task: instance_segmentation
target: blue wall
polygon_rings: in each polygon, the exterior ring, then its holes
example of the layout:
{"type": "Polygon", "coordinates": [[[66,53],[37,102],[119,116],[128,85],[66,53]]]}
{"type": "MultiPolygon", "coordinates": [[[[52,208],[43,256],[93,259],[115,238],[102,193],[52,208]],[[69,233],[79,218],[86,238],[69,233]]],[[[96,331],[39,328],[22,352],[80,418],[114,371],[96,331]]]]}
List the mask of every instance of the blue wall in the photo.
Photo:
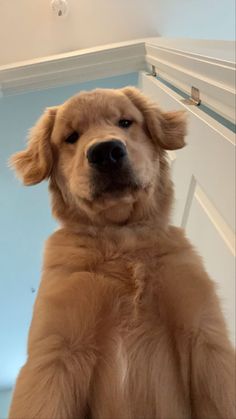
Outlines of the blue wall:
{"type": "Polygon", "coordinates": [[[0,391],[0,419],[4,419],[8,417],[8,413],[10,402],[12,395],[12,390],[3,390],[5,391],[0,391]]]}
{"type": "Polygon", "coordinates": [[[89,90],[97,87],[110,88],[118,88],[127,85],[137,85],[138,79],[138,74],[131,74],[87,83],[51,89],[8,97],[0,99],[0,230],[0,338],[1,342],[0,349],[0,388],[8,388],[13,385],[20,366],[24,363],[26,352],[26,344],[28,328],[30,323],[35,293],[31,293],[31,287],[36,289],[39,283],[43,244],[48,235],[52,232],[56,225],[51,217],[46,183],[27,188],[22,186],[7,166],[7,160],[11,154],[23,148],[28,129],[33,125],[45,107],[59,104],[80,90],[89,90]]]}

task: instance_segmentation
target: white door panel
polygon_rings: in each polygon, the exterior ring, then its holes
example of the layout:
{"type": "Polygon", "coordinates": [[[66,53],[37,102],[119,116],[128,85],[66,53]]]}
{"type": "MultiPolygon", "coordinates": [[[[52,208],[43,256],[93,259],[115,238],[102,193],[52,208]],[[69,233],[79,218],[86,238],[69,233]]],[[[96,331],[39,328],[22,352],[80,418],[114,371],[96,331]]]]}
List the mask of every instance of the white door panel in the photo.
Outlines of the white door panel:
{"type": "Polygon", "coordinates": [[[204,262],[211,277],[217,282],[223,308],[232,339],[234,340],[235,336],[235,306],[234,302],[235,298],[235,261],[232,243],[228,241],[228,237],[224,235],[224,231],[222,227],[222,220],[215,215],[216,209],[209,204],[208,199],[197,184],[196,186],[191,206],[186,224],[186,231],[188,236],[195,245],[203,258],[204,262]]]}
{"type": "Polygon", "coordinates": [[[234,340],[235,332],[235,206],[235,153],[234,136],[232,132],[204,113],[200,108],[183,104],[180,96],[155,78],[140,73],[140,88],[165,110],[185,109],[188,113],[188,125],[187,146],[183,149],[169,153],[170,160],[175,188],[175,204],[173,212],[173,223],[185,228],[188,236],[204,259],[206,269],[218,285],[218,290],[226,317],[232,340],[234,340]]]}

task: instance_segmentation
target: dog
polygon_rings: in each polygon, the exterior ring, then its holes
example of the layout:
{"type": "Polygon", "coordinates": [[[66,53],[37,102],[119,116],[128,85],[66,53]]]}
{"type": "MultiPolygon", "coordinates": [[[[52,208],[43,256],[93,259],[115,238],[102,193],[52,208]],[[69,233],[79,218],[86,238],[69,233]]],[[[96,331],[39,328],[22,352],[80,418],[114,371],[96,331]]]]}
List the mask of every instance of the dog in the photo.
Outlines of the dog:
{"type": "Polygon", "coordinates": [[[169,225],[173,195],[166,150],[180,149],[185,145],[186,119],[184,111],[164,112],[135,88],[127,87],[122,89],[99,89],[78,94],[59,106],[48,108],[31,131],[27,148],[12,157],[10,162],[25,185],[34,185],[48,178],[52,202],[52,213],[60,223],[60,228],[51,235],[46,244],[41,282],[35,304],[28,342],[28,358],[17,379],[10,410],[9,419],[235,419],[235,365],[234,354],[213,282],[206,272],[201,259],[186,237],[182,229],[169,225]]]}

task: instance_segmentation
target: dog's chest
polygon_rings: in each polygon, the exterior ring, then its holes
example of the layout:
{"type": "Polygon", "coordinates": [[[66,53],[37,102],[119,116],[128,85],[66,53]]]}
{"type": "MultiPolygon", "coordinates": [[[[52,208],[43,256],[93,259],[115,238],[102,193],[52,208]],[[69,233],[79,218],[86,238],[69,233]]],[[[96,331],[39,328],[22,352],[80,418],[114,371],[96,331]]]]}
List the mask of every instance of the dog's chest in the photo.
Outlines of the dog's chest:
{"type": "Polygon", "coordinates": [[[108,281],[114,284],[114,289],[118,290],[120,301],[119,310],[115,313],[119,316],[118,327],[111,329],[110,340],[114,345],[111,365],[111,369],[107,371],[108,393],[103,396],[107,399],[114,389],[119,390],[119,403],[127,407],[127,412],[119,410],[119,406],[114,406],[113,418],[125,417],[146,418],[156,417],[165,411],[165,417],[171,417],[172,413],[184,409],[181,391],[174,352],[170,339],[167,324],[160,314],[159,307],[159,296],[154,293],[161,267],[151,250],[148,257],[143,251],[132,253],[121,254],[117,251],[104,259],[104,263],[100,268],[107,276],[108,281]],[[166,388],[169,396],[172,401],[171,407],[166,398],[166,388]],[[115,413],[117,408],[117,416],[115,413]]]}
{"type": "Polygon", "coordinates": [[[143,419],[157,418],[159,417],[172,418],[175,413],[181,412],[179,416],[187,419],[188,415],[183,413],[184,409],[183,391],[180,381],[175,358],[168,335],[161,322],[157,320],[155,326],[144,314],[144,317],[139,316],[133,319],[134,321],[129,324],[126,330],[113,329],[108,340],[109,351],[105,350],[103,354],[104,358],[104,363],[102,363],[98,374],[99,378],[95,385],[95,395],[102,387],[102,393],[98,402],[101,408],[104,412],[104,417],[111,417],[115,419],[123,418],[128,419],[132,418],[143,419]],[[107,410],[107,400],[113,399],[112,410],[107,410]],[[173,400],[171,405],[168,400],[173,400]]]}
{"type": "MultiPolygon", "coordinates": [[[[103,412],[103,417],[110,417],[114,419],[129,418],[173,417],[173,412],[177,412],[180,407],[178,403],[182,404],[181,395],[175,396],[180,388],[176,361],[166,325],[159,312],[159,302],[161,298],[156,291],[158,282],[161,276],[161,263],[155,252],[155,248],[135,247],[136,242],[132,244],[119,241],[108,241],[102,240],[98,242],[91,240],[84,242],[76,238],[72,245],[69,239],[68,246],[57,247],[59,253],[53,252],[55,268],[62,271],[66,286],[70,287],[70,274],[73,279],[73,299],[75,310],[86,302],[83,312],[84,319],[88,311],[89,326],[94,338],[94,345],[99,356],[93,379],[93,389],[94,405],[96,409],[103,412]],[[172,405],[166,400],[167,388],[169,397],[172,401],[172,405]],[[112,402],[109,408],[108,399],[112,402]],[[164,414],[160,413],[169,408],[164,414]],[[60,264],[58,269],[58,260],[60,264]]],[[[73,331],[80,332],[73,323],[73,331]]]]}
{"type": "Polygon", "coordinates": [[[149,283],[153,274],[158,268],[158,261],[155,256],[152,248],[147,249],[137,248],[134,245],[138,243],[119,242],[111,243],[103,242],[99,249],[100,255],[94,258],[94,273],[100,273],[108,277],[112,280],[122,282],[127,288],[136,290],[139,295],[144,289],[145,284],[149,283]]]}

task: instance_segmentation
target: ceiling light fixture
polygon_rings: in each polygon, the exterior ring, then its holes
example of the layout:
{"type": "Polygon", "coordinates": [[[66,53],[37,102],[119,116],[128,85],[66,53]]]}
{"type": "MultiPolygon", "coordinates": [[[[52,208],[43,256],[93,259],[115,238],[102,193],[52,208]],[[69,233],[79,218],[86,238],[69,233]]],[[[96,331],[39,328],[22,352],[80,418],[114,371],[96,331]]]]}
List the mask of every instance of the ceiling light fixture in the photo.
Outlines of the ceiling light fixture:
{"type": "Polygon", "coordinates": [[[68,1],[66,0],[52,0],[51,3],[51,7],[54,13],[59,17],[63,17],[67,15],[68,9],[68,1]]]}

